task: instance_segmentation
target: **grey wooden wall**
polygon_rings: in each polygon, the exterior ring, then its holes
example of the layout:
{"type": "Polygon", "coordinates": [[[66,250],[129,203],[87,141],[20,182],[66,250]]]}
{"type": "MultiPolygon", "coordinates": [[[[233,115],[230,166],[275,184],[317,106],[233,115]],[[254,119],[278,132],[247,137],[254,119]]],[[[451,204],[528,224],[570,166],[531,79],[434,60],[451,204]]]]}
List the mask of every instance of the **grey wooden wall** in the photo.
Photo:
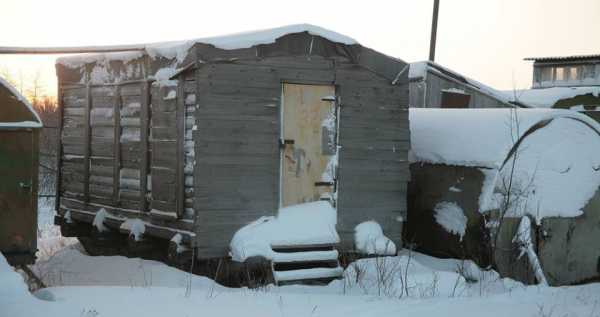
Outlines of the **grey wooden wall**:
{"type": "Polygon", "coordinates": [[[351,249],[354,241],[354,227],[361,222],[372,219],[379,223],[388,237],[395,242],[398,248],[402,246],[402,223],[406,217],[406,189],[410,176],[407,159],[407,155],[410,145],[410,135],[408,113],[408,86],[405,80],[400,86],[392,86],[389,80],[351,64],[340,64],[336,69],[336,81],[339,85],[342,104],[340,115],[340,143],[338,221],[338,231],[342,239],[342,247],[347,250],[351,249]]]}
{"type": "MultiPolygon", "coordinates": [[[[177,86],[162,86],[158,83],[152,84],[147,75],[169,64],[169,60],[150,60],[147,56],[132,61],[91,62],[74,69],[57,64],[57,72],[59,79],[59,100],[62,113],[61,119],[61,153],[59,163],[59,186],[57,203],[59,214],[63,215],[67,209],[80,221],[90,222],[100,207],[121,218],[139,218],[149,223],[146,233],[169,239],[179,230],[184,230],[184,241],[192,242],[192,217],[183,217],[183,156],[177,153],[183,153],[184,123],[177,120],[184,115],[183,111],[177,111],[177,86]],[[94,73],[106,74],[98,77],[94,73]]],[[[119,231],[119,222],[114,222],[115,229],[119,231]]]]}
{"type": "Polygon", "coordinates": [[[353,248],[355,226],[363,221],[377,220],[387,235],[400,247],[403,221],[406,213],[406,184],[409,177],[407,158],[409,146],[408,101],[408,85],[404,62],[357,45],[341,45],[307,33],[283,36],[272,44],[237,50],[221,50],[209,45],[195,44],[187,59],[196,63],[178,75],[178,87],[150,85],[146,78],[171,61],[155,61],[145,57],[137,61],[141,66],[128,74],[128,66],[110,62],[105,82],[92,82],[90,75],[98,65],[87,65],[77,70],[58,66],[64,110],[63,146],[60,200],[62,214],[67,209],[87,210],[85,222],[101,207],[123,217],[142,219],[163,228],[159,233],[163,237],[171,237],[164,229],[189,230],[199,257],[227,256],[230,240],[238,229],[263,215],[275,215],[279,204],[280,126],[280,107],[282,83],[335,85],[341,102],[338,225],[345,251],[353,248]],[[81,136],[90,136],[88,146],[81,136]],[[92,163],[86,172],[87,161],[92,163]]]}
{"type": "Polygon", "coordinates": [[[492,108],[507,107],[511,106],[503,102],[468,86],[445,78],[434,73],[428,71],[426,81],[414,81],[410,83],[410,106],[417,108],[439,108],[441,105],[442,90],[452,88],[461,89],[471,96],[469,104],[469,108],[492,108]]]}
{"type": "Polygon", "coordinates": [[[242,58],[221,59],[210,61],[213,50],[203,47],[198,48],[199,57],[203,62],[196,71],[198,109],[195,114],[197,129],[194,133],[196,162],[194,178],[197,244],[201,256],[224,256],[227,252],[231,238],[238,229],[261,216],[276,214],[279,201],[279,180],[280,158],[279,142],[281,90],[283,82],[302,84],[334,84],[341,99],[339,194],[338,215],[338,230],[341,235],[343,249],[350,250],[354,247],[354,227],[363,221],[375,220],[381,224],[386,234],[400,247],[402,243],[402,222],[406,214],[406,186],[409,176],[407,157],[409,142],[407,74],[401,75],[395,85],[391,84],[406,64],[361,47],[337,48],[328,41],[314,42],[310,46],[311,36],[304,38],[285,38],[277,44],[250,53],[240,52],[242,58]],[[319,54],[306,54],[309,46],[319,54]],[[290,54],[290,50],[297,50],[297,54],[290,54]]]}

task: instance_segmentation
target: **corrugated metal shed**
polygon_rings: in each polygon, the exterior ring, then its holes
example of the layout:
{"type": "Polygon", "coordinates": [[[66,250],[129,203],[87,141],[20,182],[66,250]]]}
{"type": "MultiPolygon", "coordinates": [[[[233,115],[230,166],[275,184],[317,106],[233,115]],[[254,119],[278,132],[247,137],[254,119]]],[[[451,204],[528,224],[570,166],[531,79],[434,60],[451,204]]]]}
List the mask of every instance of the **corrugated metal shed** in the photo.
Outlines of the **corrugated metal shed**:
{"type": "Polygon", "coordinates": [[[544,62],[555,62],[578,61],[600,60],[600,54],[591,54],[587,55],[581,55],[559,56],[537,57],[528,57],[524,58],[525,61],[544,62]]]}

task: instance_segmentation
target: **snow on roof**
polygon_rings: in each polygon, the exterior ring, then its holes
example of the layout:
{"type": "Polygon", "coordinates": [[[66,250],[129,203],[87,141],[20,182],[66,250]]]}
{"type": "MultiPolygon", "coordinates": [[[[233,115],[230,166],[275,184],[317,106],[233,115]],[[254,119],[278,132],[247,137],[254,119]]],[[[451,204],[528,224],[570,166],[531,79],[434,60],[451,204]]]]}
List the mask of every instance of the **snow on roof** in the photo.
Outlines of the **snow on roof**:
{"type": "Polygon", "coordinates": [[[8,127],[10,128],[14,127],[37,128],[42,128],[42,121],[37,113],[27,99],[23,96],[9,83],[4,79],[0,76],[0,86],[4,87],[20,102],[26,106],[36,120],[36,121],[7,122],[0,122],[0,128],[4,127],[8,127]]]}
{"type": "Polygon", "coordinates": [[[581,55],[559,56],[537,57],[527,57],[523,59],[526,61],[544,62],[559,61],[587,60],[594,59],[600,59],[600,54],[590,54],[588,55],[581,55]]]}
{"type": "Polygon", "coordinates": [[[419,62],[410,63],[409,74],[409,79],[427,78],[427,71],[432,72],[442,76],[448,76],[464,84],[469,87],[498,100],[505,103],[510,103],[510,98],[504,93],[484,84],[443,66],[439,64],[429,61],[423,61],[419,62]]]}
{"type": "Polygon", "coordinates": [[[506,216],[519,217],[528,214],[538,221],[546,217],[574,217],[582,214],[582,210],[600,187],[600,125],[591,118],[573,111],[566,110],[530,109],[410,109],[411,143],[410,161],[463,166],[481,167],[485,177],[479,202],[480,211],[498,209],[503,200],[504,185],[511,176],[513,188],[521,194],[514,195],[506,216]]]}
{"type": "MultiPolygon", "coordinates": [[[[196,43],[200,43],[212,45],[218,48],[229,50],[236,49],[249,48],[257,45],[274,43],[276,39],[289,34],[307,32],[312,35],[320,36],[334,42],[350,45],[359,43],[357,41],[349,37],[321,27],[309,24],[297,24],[261,30],[251,31],[221,36],[210,37],[187,40],[123,46],[115,46],[115,48],[129,47],[133,50],[145,50],[149,56],[153,58],[162,57],[169,59],[175,59],[181,63],[185,58],[189,49],[196,43]]],[[[71,67],[78,67],[86,63],[102,60],[118,60],[127,61],[135,58],[136,54],[142,54],[139,52],[116,52],[118,53],[84,54],[58,58],[56,63],[71,67]]],[[[83,48],[73,48],[74,50],[83,48]]]]}
{"type": "Polygon", "coordinates": [[[527,89],[511,91],[505,91],[504,93],[510,96],[511,101],[521,102],[539,108],[552,108],[559,100],[572,98],[581,95],[591,94],[597,97],[600,97],[600,86],[581,86],[579,87],[553,87],[549,88],[527,89]]]}
{"type": "Polygon", "coordinates": [[[410,156],[411,162],[423,162],[437,164],[498,168],[506,158],[513,145],[529,128],[542,121],[554,118],[574,118],[596,128],[600,131],[600,126],[592,119],[584,115],[572,111],[556,109],[551,110],[547,109],[444,109],[410,108],[411,147],[410,156]]]}

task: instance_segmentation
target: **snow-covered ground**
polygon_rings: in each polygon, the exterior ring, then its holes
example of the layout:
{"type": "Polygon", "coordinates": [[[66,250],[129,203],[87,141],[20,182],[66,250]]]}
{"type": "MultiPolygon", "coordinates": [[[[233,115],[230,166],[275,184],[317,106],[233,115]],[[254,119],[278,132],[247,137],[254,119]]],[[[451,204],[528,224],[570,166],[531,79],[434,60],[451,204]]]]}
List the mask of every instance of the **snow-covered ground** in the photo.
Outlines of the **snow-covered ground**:
{"type": "Polygon", "coordinates": [[[220,286],[208,278],[188,274],[158,262],[114,256],[108,257],[93,257],[85,255],[76,244],[64,248],[48,259],[37,263],[32,267],[50,287],[30,295],[20,277],[0,257],[0,316],[86,316],[196,316],[203,315],[228,316],[365,316],[492,316],[600,316],[600,284],[555,288],[523,285],[509,279],[502,279],[493,271],[481,271],[473,262],[450,259],[439,259],[404,250],[394,257],[359,260],[347,268],[343,278],[324,286],[269,286],[254,290],[245,288],[235,289],[220,286]]]}
{"type": "Polygon", "coordinates": [[[30,294],[21,276],[8,266],[4,258],[0,256],[0,317],[43,316],[79,317],[116,316],[260,316],[516,316],[600,316],[600,283],[566,287],[526,286],[513,280],[500,278],[496,272],[482,270],[472,262],[452,259],[440,259],[402,249],[397,256],[365,259],[352,263],[344,273],[344,278],[322,286],[268,286],[257,289],[224,287],[205,277],[192,275],[158,262],[118,256],[94,257],[86,255],[76,240],[61,237],[46,219],[51,219],[52,208],[40,208],[40,224],[43,228],[40,243],[49,251],[32,268],[49,287],[30,294]]]}

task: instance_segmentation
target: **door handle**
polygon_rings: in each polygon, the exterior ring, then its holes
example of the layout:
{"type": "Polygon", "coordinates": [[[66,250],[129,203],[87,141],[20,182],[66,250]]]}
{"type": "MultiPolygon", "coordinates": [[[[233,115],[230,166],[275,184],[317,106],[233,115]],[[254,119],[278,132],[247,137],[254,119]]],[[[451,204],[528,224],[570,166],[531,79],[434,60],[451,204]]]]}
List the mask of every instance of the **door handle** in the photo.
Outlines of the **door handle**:
{"type": "Polygon", "coordinates": [[[32,186],[31,187],[31,183],[21,182],[20,181],[19,186],[20,188],[25,189],[29,191],[30,191],[32,186]]]}

